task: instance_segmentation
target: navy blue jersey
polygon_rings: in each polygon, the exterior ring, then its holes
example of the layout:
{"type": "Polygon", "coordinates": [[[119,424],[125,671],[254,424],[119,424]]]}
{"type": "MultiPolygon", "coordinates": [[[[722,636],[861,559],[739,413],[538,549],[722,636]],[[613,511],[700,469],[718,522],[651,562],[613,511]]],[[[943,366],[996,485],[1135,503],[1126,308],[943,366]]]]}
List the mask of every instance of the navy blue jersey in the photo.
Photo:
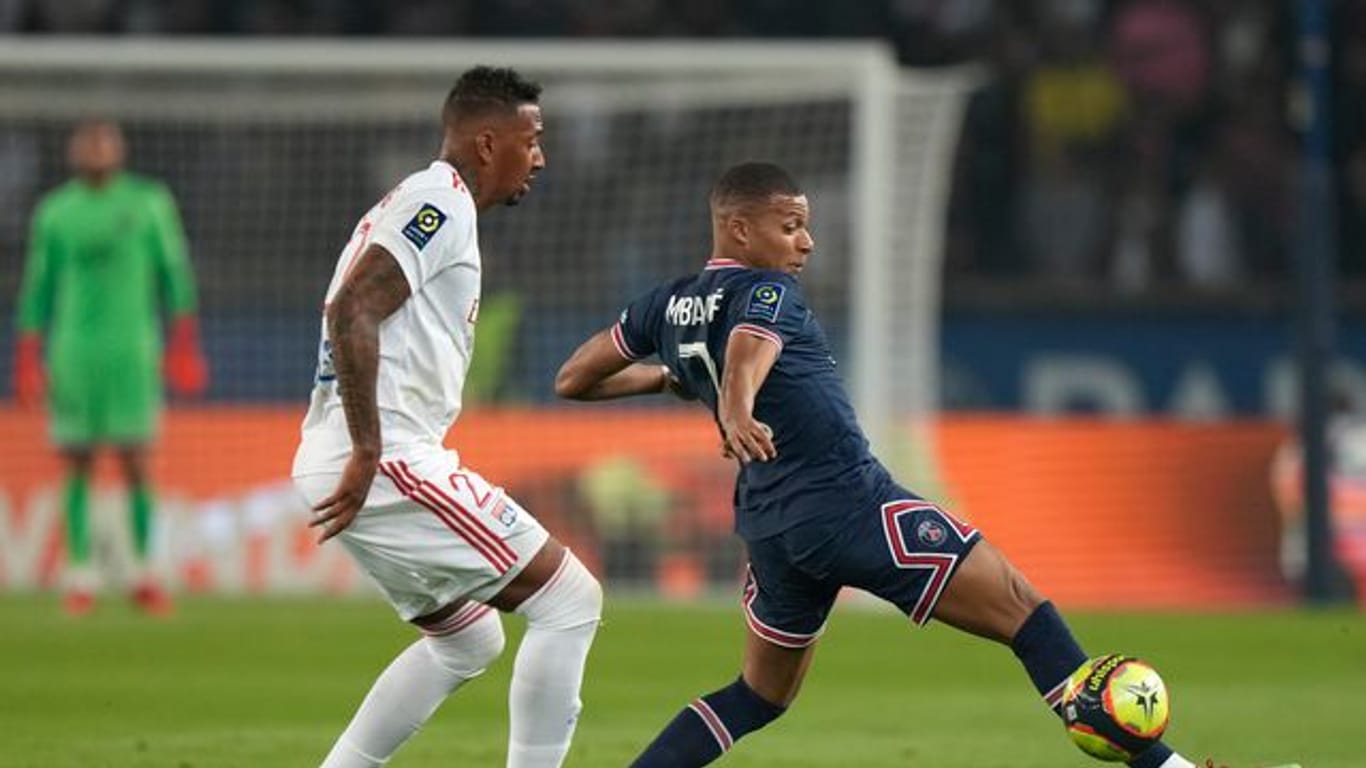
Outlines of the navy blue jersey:
{"type": "Polygon", "coordinates": [[[725,367],[725,351],[731,333],[747,333],[767,340],[780,347],[780,355],[756,396],[753,417],[771,427],[778,458],[769,462],[750,462],[740,470],[735,493],[736,529],[745,539],[761,539],[808,520],[843,516],[878,495],[892,479],[871,454],[839,375],[825,336],[795,279],[782,272],[750,269],[733,260],[711,260],[702,272],[661,285],[627,306],[611,335],[622,355],[634,360],[654,354],[676,374],[685,389],[707,405],[716,418],[719,386],[725,367]]]}

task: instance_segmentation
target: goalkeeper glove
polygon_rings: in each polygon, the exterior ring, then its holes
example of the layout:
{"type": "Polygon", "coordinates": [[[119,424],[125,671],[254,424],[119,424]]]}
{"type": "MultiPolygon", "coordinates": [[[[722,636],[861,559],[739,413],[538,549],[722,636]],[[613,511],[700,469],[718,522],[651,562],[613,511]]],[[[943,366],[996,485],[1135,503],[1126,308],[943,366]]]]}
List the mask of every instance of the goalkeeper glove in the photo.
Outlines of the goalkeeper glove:
{"type": "Polygon", "coordinates": [[[172,320],[164,362],[167,378],[173,392],[185,396],[196,396],[203,393],[208,383],[208,371],[206,361],[200,349],[196,319],[190,315],[183,315],[172,320]]]}
{"type": "Polygon", "coordinates": [[[20,335],[17,343],[13,385],[16,398],[21,405],[34,405],[42,399],[46,385],[43,368],[41,336],[35,332],[27,332],[20,335]]]}

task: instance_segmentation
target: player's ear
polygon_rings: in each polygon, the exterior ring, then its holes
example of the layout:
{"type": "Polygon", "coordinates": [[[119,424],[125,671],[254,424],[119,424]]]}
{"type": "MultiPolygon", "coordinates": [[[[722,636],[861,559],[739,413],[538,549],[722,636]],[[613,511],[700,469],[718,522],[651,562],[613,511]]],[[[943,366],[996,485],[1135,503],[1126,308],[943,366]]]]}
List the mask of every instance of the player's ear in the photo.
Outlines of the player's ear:
{"type": "Polygon", "coordinates": [[[481,162],[486,165],[491,163],[495,154],[495,133],[490,129],[485,129],[476,133],[474,140],[477,155],[481,162]]]}
{"type": "Polygon", "coordinates": [[[748,222],[744,217],[736,215],[727,216],[726,226],[726,230],[732,239],[742,246],[748,246],[750,237],[749,226],[748,222]]]}

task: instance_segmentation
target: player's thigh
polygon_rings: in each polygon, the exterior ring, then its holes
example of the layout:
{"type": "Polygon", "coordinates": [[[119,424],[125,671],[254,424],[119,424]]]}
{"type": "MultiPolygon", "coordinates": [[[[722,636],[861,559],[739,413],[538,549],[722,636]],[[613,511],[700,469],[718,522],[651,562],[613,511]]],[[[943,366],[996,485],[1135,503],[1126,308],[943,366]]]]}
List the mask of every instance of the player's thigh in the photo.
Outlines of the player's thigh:
{"type": "Polygon", "coordinates": [[[937,506],[898,487],[892,487],[885,492],[880,503],[851,512],[836,568],[841,580],[848,585],[863,589],[896,605],[917,625],[923,625],[934,616],[949,587],[981,541],[981,535],[975,528],[955,518],[937,506]]]}
{"type": "Polygon", "coordinates": [[[52,439],[57,445],[67,447],[89,446],[96,441],[101,429],[96,412],[96,389],[93,385],[91,377],[81,370],[54,366],[50,372],[48,393],[49,425],[52,439]]]}
{"type": "Polygon", "coordinates": [[[131,486],[143,485],[148,479],[148,453],[144,441],[133,441],[115,443],[115,452],[126,482],[131,486]]]}
{"type": "Polygon", "coordinates": [[[809,665],[815,643],[823,632],[840,587],[811,573],[801,555],[810,553],[809,541],[820,532],[809,526],[801,526],[772,537],[746,542],[750,561],[742,596],[742,605],[749,630],[743,674],[749,686],[770,702],[785,706],[796,696],[809,665]]]}
{"type": "Polygon", "coordinates": [[[1031,613],[1043,602],[1043,598],[999,550],[986,541],[981,541],[969,554],[953,576],[933,613],[935,619],[966,632],[1003,643],[1008,643],[1031,613]]]}
{"type": "MultiPolygon", "coordinates": [[[[462,599],[487,602],[517,577],[544,547],[549,535],[539,523],[513,500],[472,472],[457,465],[452,454],[438,453],[382,463],[364,508],[338,539],[406,621],[435,614],[462,599]]],[[[311,504],[331,493],[338,479],[336,475],[315,475],[295,478],[296,484],[311,504]]]]}

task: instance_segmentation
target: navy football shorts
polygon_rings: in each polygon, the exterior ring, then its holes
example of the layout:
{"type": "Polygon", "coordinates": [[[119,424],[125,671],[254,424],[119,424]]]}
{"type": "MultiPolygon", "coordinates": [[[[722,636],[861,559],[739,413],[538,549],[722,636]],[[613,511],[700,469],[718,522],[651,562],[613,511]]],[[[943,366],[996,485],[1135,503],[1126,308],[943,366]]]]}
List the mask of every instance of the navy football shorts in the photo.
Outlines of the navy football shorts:
{"type": "Polygon", "coordinates": [[[953,573],[981,537],[976,529],[899,487],[892,487],[879,506],[867,506],[838,519],[806,522],[770,537],[748,542],[750,565],[742,600],[748,624],[754,633],[780,646],[799,648],[812,644],[819,636],[840,589],[846,586],[862,589],[898,606],[916,625],[926,624],[953,573]]]}

